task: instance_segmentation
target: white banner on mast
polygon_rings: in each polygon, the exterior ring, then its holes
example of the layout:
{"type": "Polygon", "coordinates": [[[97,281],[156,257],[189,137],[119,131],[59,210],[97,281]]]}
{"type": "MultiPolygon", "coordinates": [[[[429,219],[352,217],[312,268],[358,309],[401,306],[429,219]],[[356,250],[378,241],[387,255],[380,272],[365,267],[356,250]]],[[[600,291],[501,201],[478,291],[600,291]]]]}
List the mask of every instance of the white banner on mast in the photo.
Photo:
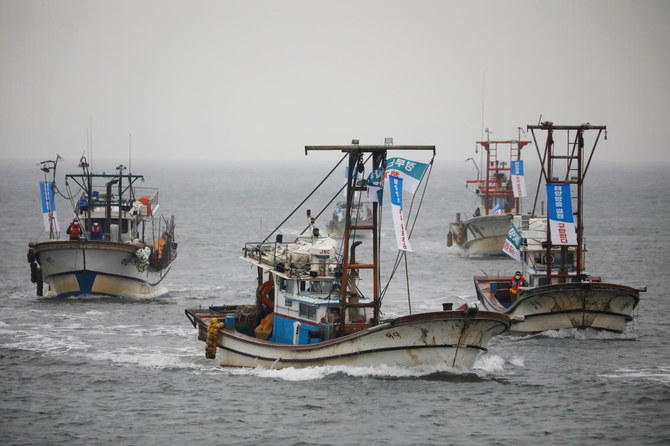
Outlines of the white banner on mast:
{"type": "Polygon", "coordinates": [[[388,176],[391,206],[398,249],[411,252],[413,251],[406,230],[402,205],[402,199],[403,179],[395,176],[388,176]]]}

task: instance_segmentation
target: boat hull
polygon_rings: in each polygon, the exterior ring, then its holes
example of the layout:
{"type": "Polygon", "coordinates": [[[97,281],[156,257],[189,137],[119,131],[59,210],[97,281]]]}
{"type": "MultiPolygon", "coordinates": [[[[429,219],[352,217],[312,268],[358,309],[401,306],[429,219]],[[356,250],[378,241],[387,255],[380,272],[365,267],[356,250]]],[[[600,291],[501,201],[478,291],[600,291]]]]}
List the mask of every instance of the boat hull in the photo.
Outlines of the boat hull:
{"type": "Polygon", "coordinates": [[[536,333],[545,331],[575,328],[580,329],[590,328],[615,332],[623,332],[626,322],[633,319],[633,311],[639,302],[639,290],[628,286],[599,282],[576,282],[556,284],[520,289],[520,297],[512,302],[506,302],[503,297],[507,290],[492,292],[491,282],[499,283],[510,282],[507,277],[475,277],[475,286],[479,300],[487,310],[496,311],[510,316],[511,322],[510,333],[536,333]]]}
{"type": "Polygon", "coordinates": [[[505,214],[503,215],[493,215],[474,217],[464,222],[459,222],[451,223],[450,230],[452,234],[452,238],[468,257],[496,257],[505,255],[502,249],[511,224],[512,214],[505,214]]]}
{"type": "Polygon", "coordinates": [[[83,295],[100,295],[142,298],[153,298],[165,293],[166,289],[158,285],[169,269],[169,267],[159,271],[153,271],[146,266],[142,268],[137,262],[135,253],[138,247],[130,244],[110,242],[80,240],[82,241],[53,241],[31,244],[36,263],[40,266],[42,281],[48,285],[47,297],[65,297],[83,295]]]}
{"type": "MultiPolygon", "coordinates": [[[[338,365],[367,367],[382,365],[406,367],[421,366],[446,366],[460,370],[471,370],[478,355],[487,350],[488,341],[493,337],[505,331],[509,326],[509,318],[502,314],[471,310],[467,311],[451,311],[427,313],[402,317],[338,338],[313,344],[299,345],[280,344],[244,335],[232,327],[224,327],[218,335],[217,354],[222,367],[262,367],[279,369],[289,367],[300,368],[312,366],[331,366],[338,365]]],[[[199,327],[199,338],[205,341],[211,315],[198,314],[198,310],[186,310],[193,324],[199,327]]]]}

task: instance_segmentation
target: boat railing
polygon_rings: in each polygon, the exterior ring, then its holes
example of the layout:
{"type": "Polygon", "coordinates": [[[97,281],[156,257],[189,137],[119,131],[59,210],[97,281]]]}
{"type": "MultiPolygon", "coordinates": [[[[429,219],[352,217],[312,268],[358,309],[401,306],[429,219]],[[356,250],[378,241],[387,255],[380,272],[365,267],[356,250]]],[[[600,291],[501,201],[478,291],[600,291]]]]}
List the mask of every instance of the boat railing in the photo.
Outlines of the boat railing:
{"type": "Polygon", "coordinates": [[[156,209],[159,204],[159,193],[158,189],[154,188],[142,187],[135,187],[135,199],[143,202],[142,198],[148,198],[152,209],[156,209]]]}
{"type": "Polygon", "coordinates": [[[130,211],[135,203],[139,202],[147,208],[144,214],[151,215],[151,210],[157,209],[159,204],[159,197],[158,190],[154,188],[136,188],[135,192],[136,194],[135,198],[130,198],[126,196],[122,197],[120,202],[117,194],[112,193],[108,198],[108,193],[95,190],[90,197],[86,194],[81,195],[78,202],[79,213],[81,213],[98,208],[103,209],[109,204],[115,209],[118,210],[119,203],[123,212],[130,211]]]}
{"type": "Polygon", "coordinates": [[[339,263],[331,259],[330,256],[322,256],[301,252],[297,252],[291,249],[292,243],[275,241],[275,242],[246,242],[243,249],[243,257],[253,260],[261,264],[267,265],[279,272],[288,276],[317,277],[333,277],[339,269],[339,263]]]}

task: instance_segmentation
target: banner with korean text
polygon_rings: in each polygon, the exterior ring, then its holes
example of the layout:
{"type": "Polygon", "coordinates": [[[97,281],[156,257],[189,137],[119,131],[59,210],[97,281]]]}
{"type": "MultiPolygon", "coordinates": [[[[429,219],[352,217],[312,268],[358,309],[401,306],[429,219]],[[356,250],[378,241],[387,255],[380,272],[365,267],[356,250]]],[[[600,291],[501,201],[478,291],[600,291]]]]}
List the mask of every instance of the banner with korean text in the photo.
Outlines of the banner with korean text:
{"type": "Polygon", "coordinates": [[[569,184],[547,184],[546,188],[551,239],[553,245],[566,245],[570,246],[577,245],[577,241],[572,206],[571,193],[569,184]]]}
{"type": "Polygon", "coordinates": [[[524,174],[523,160],[519,160],[517,161],[511,161],[511,177],[513,189],[513,196],[516,198],[526,197],[527,194],[526,189],[524,174]]]}
{"type": "Polygon", "coordinates": [[[59,233],[59,226],[57,218],[56,207],[53,190],[53,182],[40,182],[41,199],[45,232],[55,233],[59,233]]]}
{"type": "Polygon", "coordinates": [[[502,249],[505,253],[517,261],[521,261],[521,234],[517,227],[512,223],[502,249]]]}
{"type": "Polygon", "coordinates": [[[406,229],[402,204],[403,202],[403,178],[392,176],[388,178],[390,195],[391,207],[395,231],[398,249],[405,251],[412,251],[408,236],[406,229]]]}
{"type": "Polygon", "coordinates": [[[398,177],[403,179],[403,189],[413,194],[415,193],[428,166],[428,164],[413,161],[402,158],[389,158],[386,167],[384,174],[384,178],[388,178],[392,176],[398,177]]]}
{"type": "Polygon", "coordinates": [[[404,190],[412,194],[415,193],[429,164],[417,162],[402,158],[396,157],[387,160],[384,178],[389,182],[389,186],[393,219],[398,249],[405,251],[413,251],[409,242],[409,236],[406,230],[405,222],[402,204],[402,191],[404,190]]]}
{"type": "Polygon", "coordinates": [[[367,184],[367,195],[364,201],[382,203],[383,188],[382,183],[384,175],[384,168],[380,167],[371,172],[367,179],[366,186],[367,184]]]}

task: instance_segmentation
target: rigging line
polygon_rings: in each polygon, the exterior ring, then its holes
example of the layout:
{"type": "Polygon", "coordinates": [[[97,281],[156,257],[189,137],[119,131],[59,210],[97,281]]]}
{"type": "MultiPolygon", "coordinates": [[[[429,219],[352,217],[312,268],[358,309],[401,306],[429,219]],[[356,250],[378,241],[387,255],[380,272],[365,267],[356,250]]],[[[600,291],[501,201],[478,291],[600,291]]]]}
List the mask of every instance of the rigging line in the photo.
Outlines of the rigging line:
{"type": "Polygon", "coordinates": [[[66,188],[68,195],[68,197],[62,197],[69,200],[72,207],[74,213],[77,214],[76,205],[74,200],[74,196],[71,191],[69,183],[66,182],[66,188]]]}
{"type": "MultiPolygon", "coordinates": [[[[314,218],[315,218],[315,220],[319,218],[332,203],[341,193],[347,185],[347,183],[346,183],[342,185],[342,186],[334,195],[332,199],[328,202],[314,218]]],[[[309,224],[301,233],[301,235],[309,228],[309,224]]],[[[370,159],[371,155],[369,155],[367,159],[363,162],[365,163],[370,159]]]]}
{"type": "Polygon", "coordinates": [[[544,179],[546,183],[547,174],[544,166],[547,154],[547,147],[545,144],[545,156],[543,157],[540,152],[536,137],[533,129],[530,130],[532,134],[535,148],[539,158],[541,162],[541,174],[538,178],[537,186],[531,215],[536,216],[537,203],[538,203],[540,187],[541,187],[542,181],[544,179]]]}
{"type": "Polygon", "coordinates": [[[409,278],[407,261],[407,257],[406,255],[404,256],[405,264],[406,280],[407,292],[407,296],[409,313],[411,316],[412,312],[411,299],[409,278]]]}
{"type": "MultiPolygon", "coordinates": [[[[414,227],[418,219],[418,216],[420,212],[422,204],[424,200],[427,187],[432,170],[434,157],[433,157],[430,162],[428,171],[421,196],[416,213],[416,215],[413,219],[411,229],[410,227],[408,238],[411,237],[414,227]]],[[[414,201],[415,195],[412,200],[412,204],[410,206],[410,213],[414,201]]]]}
{"type": "Polygon", "coordinates": [[[294,215],[297,211],[318,189],[330,176],[337,168],[347,157],[349,153],[345,153],[345,155],[341,159],[326,176],[291,213],[259,244],[260,245],[264,244],[280,227],[294,215]]]}

